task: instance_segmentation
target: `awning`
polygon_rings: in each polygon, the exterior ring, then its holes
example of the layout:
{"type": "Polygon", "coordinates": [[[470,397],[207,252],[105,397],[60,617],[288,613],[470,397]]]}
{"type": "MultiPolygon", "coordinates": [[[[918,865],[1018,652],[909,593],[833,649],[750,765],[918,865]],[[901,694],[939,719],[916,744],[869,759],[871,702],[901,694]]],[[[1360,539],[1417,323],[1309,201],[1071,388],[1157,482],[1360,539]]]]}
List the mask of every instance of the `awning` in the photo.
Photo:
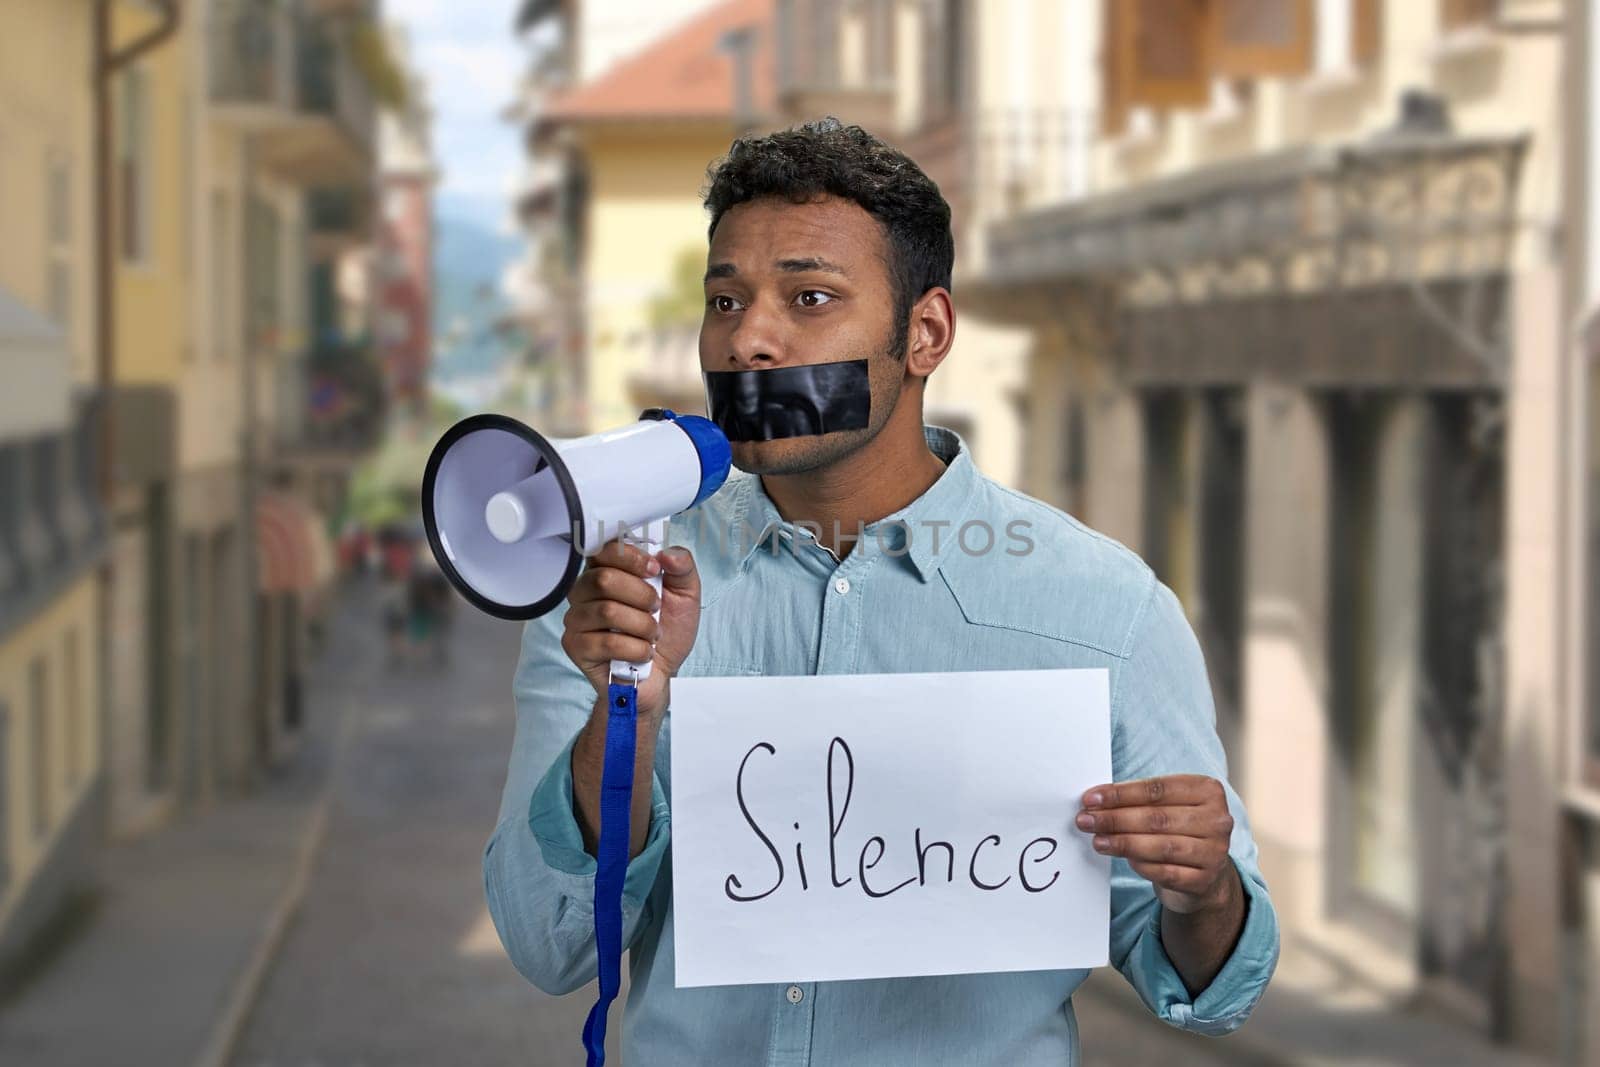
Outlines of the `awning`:
{"type": "Polygon", "coordinates": [[[297,497],[283,491],[265,491],[258,494],[256,502],[259,591],[266,593],[315,593],[331,578],[334,570],[332,550],[322,524],[312,509],[297,497]]]}
{"type": "Polygon", "coordinates": [[[1142,295],[1141,303],[1193,298],[1199,284],[1224,297],[1237,287],[1293,289],[1427,278],[1503,268],[1516,204],[1517,180],[1527,138],[1414,135],[1332,146],[1310,145],[1216,164],[1005,219],[990,226],[985,282],[1005,284],[1092,278],[1131,282],[1155,274],[1176,291],[1142,295]],[[1264,264],[1260,279],[1234,280],[1231,269],[1243,263],[1264,264]],[[1195,281],[1179,276],[1191,270],[1209,275],[1195,281]]]}
{"type": "Polygon", "coordinates": [[[999,319],[1066,321],[1116,358],[1120,371],[1133,383],[1242,382],[1266,373],[1311,383],[1461,387],[1493,385],[1504,381],[1508,275],[1518,225],[1517,202],[1526,137],[1391,133],[1346,145],[1310,145],[1219,163],[991,223],[982,277],[962,281],[970,302],[999,319]],[[1078,294],[1070,316],[1062,314],[1067,292],[1078,294]]]}

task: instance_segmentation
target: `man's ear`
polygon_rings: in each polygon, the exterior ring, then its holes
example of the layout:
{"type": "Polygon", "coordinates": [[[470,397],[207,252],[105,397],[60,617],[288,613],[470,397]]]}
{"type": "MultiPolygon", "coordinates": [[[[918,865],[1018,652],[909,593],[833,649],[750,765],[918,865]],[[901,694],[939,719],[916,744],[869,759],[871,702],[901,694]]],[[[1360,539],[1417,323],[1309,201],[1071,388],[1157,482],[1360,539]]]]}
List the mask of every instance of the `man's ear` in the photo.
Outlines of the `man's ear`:
{"type": "Polygon", "coordinates": [[[949,291],[941,286],[927,290],[911,308],[908,327],[909,334],[906,352],[906,371],[911,376],[925,379],[940,365],[948,354],[955,334],[955,312],[949,291]]]}

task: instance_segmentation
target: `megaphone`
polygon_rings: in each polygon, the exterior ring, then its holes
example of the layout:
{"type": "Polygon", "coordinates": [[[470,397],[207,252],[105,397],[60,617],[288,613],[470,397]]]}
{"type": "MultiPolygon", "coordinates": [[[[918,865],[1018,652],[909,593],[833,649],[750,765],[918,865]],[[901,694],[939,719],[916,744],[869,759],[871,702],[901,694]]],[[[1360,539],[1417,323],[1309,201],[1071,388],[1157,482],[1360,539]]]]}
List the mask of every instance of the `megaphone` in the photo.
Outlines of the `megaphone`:
{"type": "MultiPolygon", "coordinates": [[[[548,439],[514,418],[496,414],[473,415],[453,425],[434,447],[425,467],[422,490],[423,519],[429,545],[445,575],[472,605],[498,618],[524,620],[542,616],[562,602],[579,574],[583,559],[619,537],[652,554],[663,548],[668,518],[708,498],[726,481],[732,456],[727,436],[709,419],[649,408],[635,424],[574,439],[548,439]]],[[[645,679],[652,668],[649,660],[636,664],[614,661],[613,676],[645,679]]],[[[661,577],[649,580],[660,594],[661,577]]]]}

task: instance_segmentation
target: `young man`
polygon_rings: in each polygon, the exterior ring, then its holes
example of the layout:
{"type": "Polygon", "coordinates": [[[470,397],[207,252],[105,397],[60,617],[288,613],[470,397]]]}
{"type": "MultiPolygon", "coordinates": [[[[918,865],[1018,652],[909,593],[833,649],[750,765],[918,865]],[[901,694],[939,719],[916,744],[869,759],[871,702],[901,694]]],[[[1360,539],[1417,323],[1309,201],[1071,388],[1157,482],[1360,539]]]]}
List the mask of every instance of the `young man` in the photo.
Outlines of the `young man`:
{"type": "Polygon", "coordinates": [[[597,556],[573,588],[564,609],[528,624],[516,680],[518,722],[500,820],[484,857],[489,908],[515,966],[547,993],[572,992],[596,976],[592,900],[610,660],[653,657],[654,671],[640,689],[631,857],[624,889],[624,944],[632,949],[632,985],[623,1024],[624,1059],[664,1067],[713,1064],[926,1065],[1077,1063],[1077,1039],[1070,997],[1087,972],[1033,972],[741,987],[674,989],[670,838],[670,688],[673,675],[863,673],[1099,666],[1110,669],[1114,783],[1087,791],[1074,821],[1113,862],[1111,958],[1155,1014],[1175,1026],[1217,1035],[1241,1025],[1277,963],[1278,928],[1240,803],[1226,779],[1202,654],[1174,596],[1133,553],[1060,512],[984,478],[955,433],[922,424],[925,383],[949,352],[956,322],[949,291],[953,252],[948,204],[912,161],[859,129],[830,121],[737,143],[711,174],[707,304],[698,346],[716,417],[722,382],[768,402],[723,412],[738,471],[710,500],[673,522],[668,549],[655,557],[615,544],[597,556]],[[860,377],[802,369],[865,360],[860,377]],[[645,575],[663,574],[659,627],[645,575]]]}

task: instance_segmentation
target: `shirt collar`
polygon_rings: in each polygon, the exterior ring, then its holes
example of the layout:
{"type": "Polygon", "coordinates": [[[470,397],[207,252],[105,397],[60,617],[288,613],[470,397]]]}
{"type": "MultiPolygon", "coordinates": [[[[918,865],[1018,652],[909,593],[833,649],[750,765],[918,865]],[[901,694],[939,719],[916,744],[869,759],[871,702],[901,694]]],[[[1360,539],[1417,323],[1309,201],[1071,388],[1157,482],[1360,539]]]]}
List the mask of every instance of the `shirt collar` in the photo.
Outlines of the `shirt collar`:
{"type": "MultiPolygon", "coordinates": [[[[927,446],[947,465],[934,484],[904,508],[864,526],[866,551],[880,552],[907,561],[921,580],[928,581],[957,542],[968,504],[979,476],[965,441],[955,432],[939,426],[924,425],[927,446]]],[[[808,532],[783,518],[756,475],[741,478],[741,498],[733,509],[737,525],[739,569],[747,569],[755,552],[766,547],[773,537],[810,537],[808,532]]]]}

